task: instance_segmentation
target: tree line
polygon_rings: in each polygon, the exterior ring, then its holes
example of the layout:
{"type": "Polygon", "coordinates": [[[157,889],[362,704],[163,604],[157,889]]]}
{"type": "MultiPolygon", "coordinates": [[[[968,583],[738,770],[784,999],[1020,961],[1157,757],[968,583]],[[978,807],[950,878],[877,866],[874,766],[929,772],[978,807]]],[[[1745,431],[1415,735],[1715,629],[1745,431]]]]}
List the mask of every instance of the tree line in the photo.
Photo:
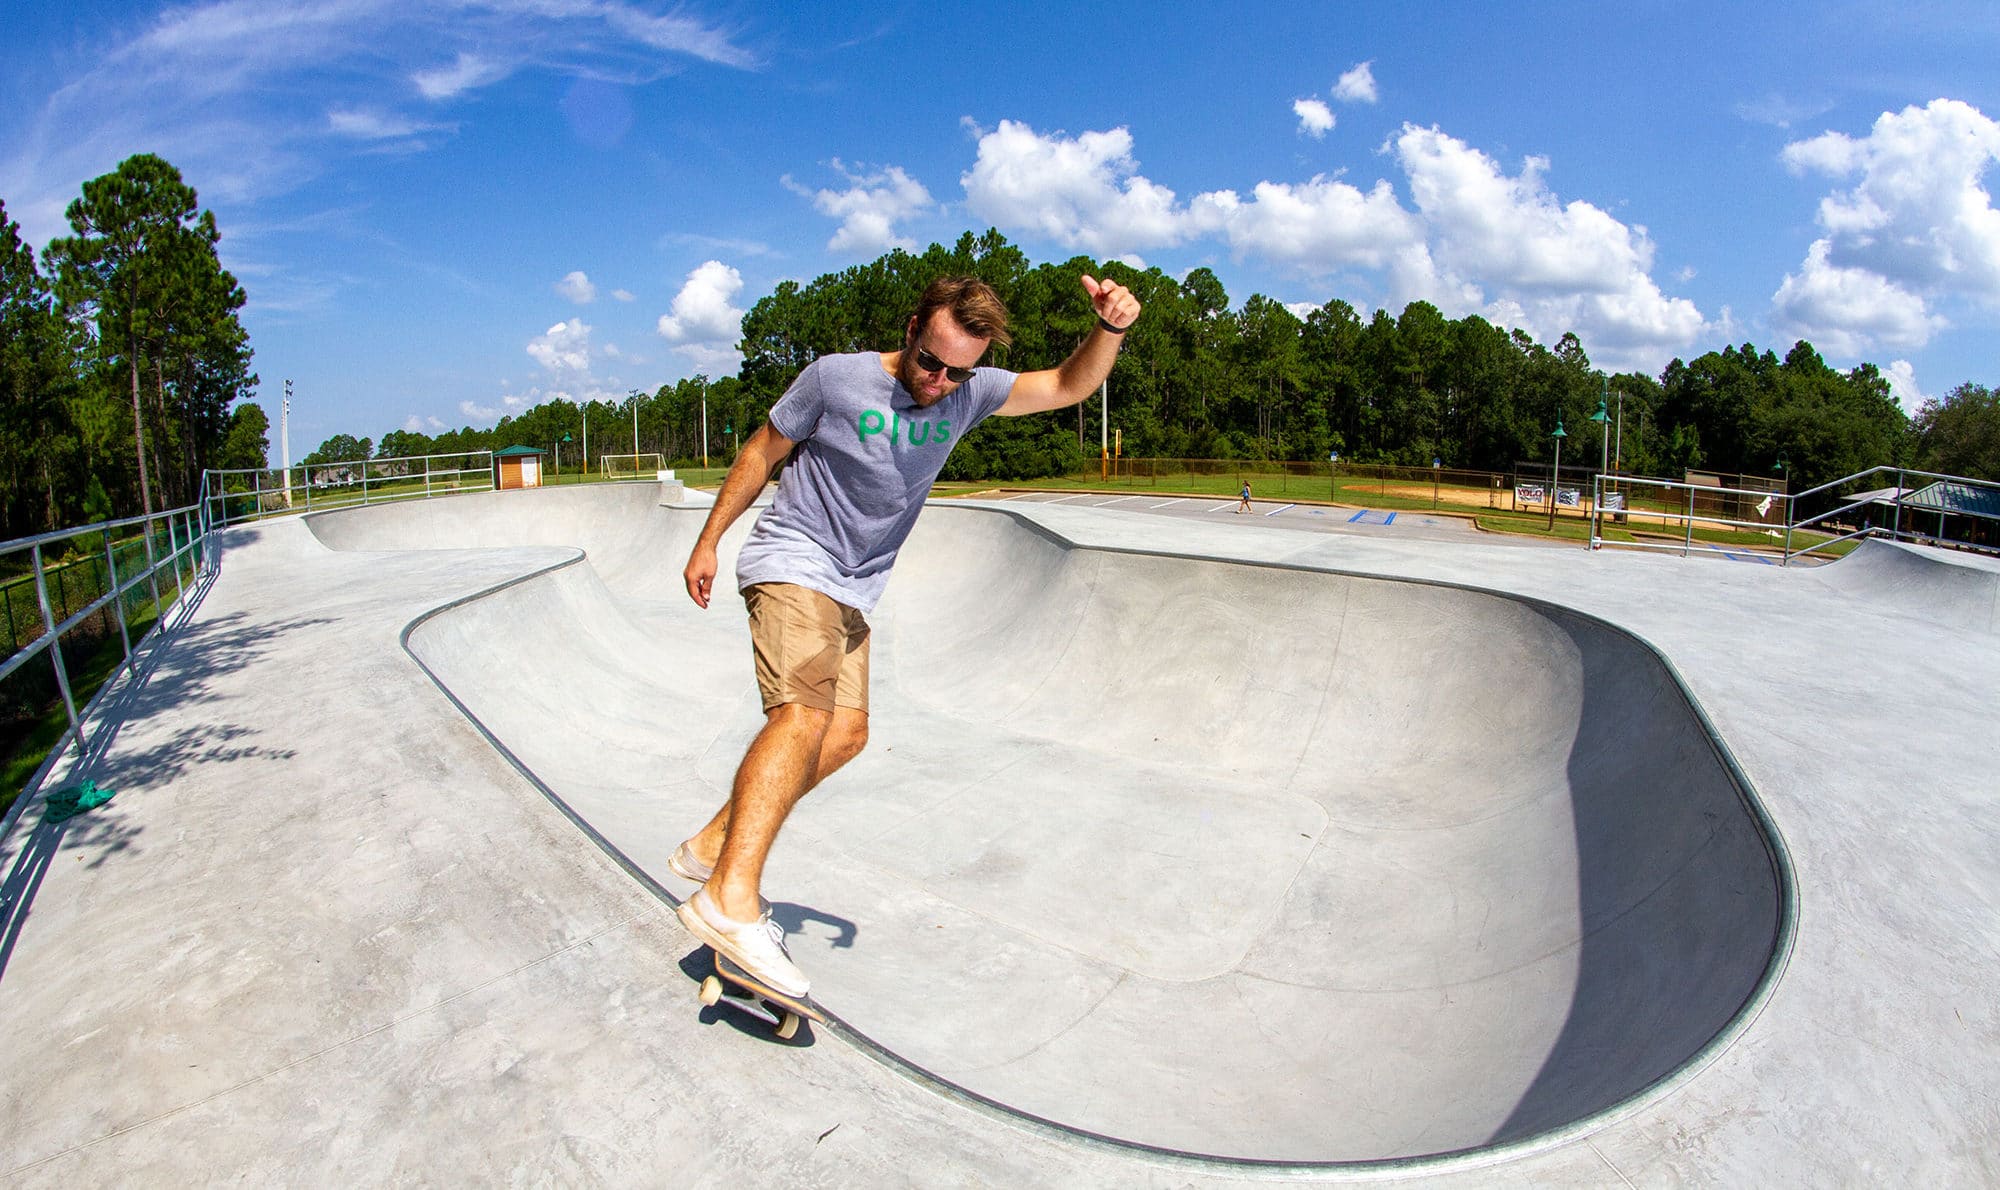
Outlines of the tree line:
{"type": "MultiPolygon", "coordinates": [[[[529,445],[549,449],[588,418],[592,439],[632,449],[632,413],[638,411],[638,449],[685,463],[700,453],[700,401],[709,403],[711,451],[726,459],[809,361],[826,353],[895,348],[921,288],[939,275],[974,274],[992,283],[1011,309],[1015,342],[990,360],[1019,371],[1052,366],[1067,356],[1094,324],[1077,279],[1085,272],[1118,278],[1146,304],[1108,382],[1110,417],[1126,455],[1180,458],[1326,460],[1507,472],[1522,464],[1547,466],[1557,425],[1565,427],[1575,462],[1597,464],[1595,413],[1604,408],[1626,472],[1679,478],[1688,468],[1780,479],[1794,492],[1884,463],[2000,480],[2000,411],[1993,391],[1968,382],[1907,418],[1874,363],[1838,371],[1802,340],[1780,356],[1748,343],[1673,361],[1657,376],[1595,369],[1574,333],[1549,346],[1476,315],[1451,320],[1426,301],[1366,316],[1339,298],[1301,313],[1258,293],[1235,308],[1214,272],[1200,267],[1181,277],[1082,258],[1036,266],[994,229],[916,254],[900,250],[803,284],[789,280],[755,303],[743,319],[743,364],[737,377],[698,377],[585,407],[554,400],[482,432],[467,428],[443,437],[385,434],[381,454],[529,445]]],[[[1027,418],[989,420],[963,439],[946,468],[945,478],[1018,479],[1074,472],[1098,453],[1100,402],[1027,418]]]]}
{"type": "MultiPolygon", "coordinates": [[[[1118,278],[1146,305],[1109,379],[1109,419],[1127,456],[1351,462],[1496,471],[1547,464],[1557,424],[1570,435],[1568,459],[1595,464],[1593,413],[1623,414],[1617,435],[1625,472],[1676,477],[1689,468],[1784,478],[1795,491],[1885,462],[2000,481],[2000,395],[1968,381],[1906,418],[1875,364],[1836,371],[1805,341],[1779,355],[1748,343],[1673,361],[1657,376],[1595,369],[1574,333],[1550,345],[1475,315],[1452,320],[1423,300],[1366,315],[1341,299],[1301,310],[1255,293],[1237,306],[1207,267],[1180,276],[1082,258],[1038,264],[993,229],[917,253],[899,250],[805,283],[783,281],[744,316],[737,376],[696,376],[618,399],[548,401],[487,429],[333,436],[304,458],[305,463],[476,452],[520,444],[554,451],[565,468],[612,453],[658,453],[675,463],[728,460],[804,366],[822,353],[896,348],[920,290],[938,275],[977,274],[995,287],[1010,308],[1016,341],[989,361],[1022,371],[1059,364],[1095,324],[1077,278],[1085,272],[1118,278]]],[[[188,503],[203,470],[267,467],[269,422],[255,403],[242,286],[219,264],[217,223],[171,163],[143,153],[87,184],[66,212],[71,231],[36,257],[0,204],[0,528],[5,537],[188,503]]],[[[1073,410],[983,423],[954,450],[946,478],[1020,479],[1074,472],[1098,453],[1100,406],[1094,399],[1073,410]]]]}
{"type": "Polygon", "coordinates": [[[65,214],[72,234],[51,241],[39,261],[0,202],[0,537],[12,538],[66,526],[176,507],[191,502],[205,467],[261,464],[267,423],[260,409],[245,400],[256,386],[247,334],[238,317],[247,295],[217,256],[220,235],[213,213],[199,209],[196,192],[168,161],[141,153],[87,183],[65,214]]]}

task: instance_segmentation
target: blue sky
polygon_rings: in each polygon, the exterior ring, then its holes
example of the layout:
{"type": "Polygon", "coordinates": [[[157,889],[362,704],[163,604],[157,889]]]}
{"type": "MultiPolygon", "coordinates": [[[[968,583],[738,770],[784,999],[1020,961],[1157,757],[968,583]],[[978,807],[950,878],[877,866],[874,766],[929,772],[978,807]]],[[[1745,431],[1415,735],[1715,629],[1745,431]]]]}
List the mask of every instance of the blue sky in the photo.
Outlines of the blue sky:
{"type": "Polygon", "coordinates": [[[1839,367],[1870,359],[1889,372],[1907,408],[1967,380],[2000,385],[2000,216],[1989,194],[2000,156],[2000,10],[1989,4],[1349,4],[1044,6],[647,4],[632,0],[352,0],[162,4],[77,0],[10,5],[0,61],[0,199],[39,252],[83,184],[137,151],[165,155],[219,217],[224,261],[249,291],[245,316],[274,429],[283,379],[294,381],[293,456],[331,435],[481,426],[555,396],[611,398],[696,373],[731,374],[739,316],[777,285],[995,225],[1039,263],[1084,254],[1184,271],[1213,267],[1236,304],[1257,291],[1302,309],[1339,296],[1366,312],[1421,298],[1553,340],[1573,328],[1598,365],[1646,370],[1743,340],[1780,352],[1805,336],[1839,367]]]}

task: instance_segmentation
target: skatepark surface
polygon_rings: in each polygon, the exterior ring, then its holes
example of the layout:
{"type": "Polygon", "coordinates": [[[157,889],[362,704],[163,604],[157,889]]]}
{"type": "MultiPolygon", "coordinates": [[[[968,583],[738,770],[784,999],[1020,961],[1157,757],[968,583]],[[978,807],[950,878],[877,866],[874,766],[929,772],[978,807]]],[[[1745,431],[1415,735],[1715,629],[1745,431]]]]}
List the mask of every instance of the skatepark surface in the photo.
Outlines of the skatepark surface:
{"type": "MultiPolygon", "coordinates": [[[[7,879],[0,945],[0,1179],[849,1184],[1174,1184],[1363,1177],[1574,1184],[1977,1182],[2000,1180],[1999,831],[1987,710],[2000,686],[2000,566],[1881,541],[1823,568],[1484,543],[1068,504],[933,502],[875,615],[870,749],[801,803],[771,859],[764,888],[831,1021],[792,1046],[694,1000],[704,962],[669,908],[690,890],[665,859],[720,803],[759,714],[740,602],[695,608],[678,575],[705,512],[639,484],[419,500],[245,526],[223,533],[213,585],[103,700],[84,775],[121,792],[98,812],[49,826],[29,807],[0,841],[7,879]]],[[[729,574],[749,517],[723,543],[729,574]]]]}

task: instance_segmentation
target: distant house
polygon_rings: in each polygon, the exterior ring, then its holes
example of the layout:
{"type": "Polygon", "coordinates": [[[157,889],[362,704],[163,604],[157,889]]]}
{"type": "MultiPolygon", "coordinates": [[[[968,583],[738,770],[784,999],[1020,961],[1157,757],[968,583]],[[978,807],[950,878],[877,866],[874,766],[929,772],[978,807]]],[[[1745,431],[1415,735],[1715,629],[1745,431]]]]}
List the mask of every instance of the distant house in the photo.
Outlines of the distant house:
{"type": "Polygon", "coordinates": [[[1967,543],[1990,549],[2000,542],[2000,490],[1990,485],[1943,479],[1920,489],[1884,488],[1844,498],[1865,506],[1848,515],[1878,529],[1896,529],[1901,535],[1937,541],[1967,543]]]}
{"type": "Polygon", "coordinates": [[[494,451],[492,457],[495,474],[494,481],[496,488],[504,490],[542,486],[543,478],[541,459],[546,452],[537,448],[517,445],[494,451]]]}

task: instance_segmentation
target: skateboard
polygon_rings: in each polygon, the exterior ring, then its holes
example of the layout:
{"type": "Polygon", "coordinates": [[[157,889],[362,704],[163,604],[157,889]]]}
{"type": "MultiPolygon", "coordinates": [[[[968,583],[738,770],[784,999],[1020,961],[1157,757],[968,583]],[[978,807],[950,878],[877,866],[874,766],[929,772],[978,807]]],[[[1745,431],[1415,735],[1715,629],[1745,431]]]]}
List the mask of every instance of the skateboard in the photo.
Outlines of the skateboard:
{"type": "Polygon", "coordinates": [[[721,954],[713,952],[715,973],[702,979],[699,991],[700,1002],[711,1007],[726,1000],[743,1008],[756,1003],[751,1013],[773,1025],[776,1036],[783,1040],[790,1040],[797,1034],[802,1018],[825,1024],[825,1017],[809,1000],[786,996],[757,981],[721,954]]]}

